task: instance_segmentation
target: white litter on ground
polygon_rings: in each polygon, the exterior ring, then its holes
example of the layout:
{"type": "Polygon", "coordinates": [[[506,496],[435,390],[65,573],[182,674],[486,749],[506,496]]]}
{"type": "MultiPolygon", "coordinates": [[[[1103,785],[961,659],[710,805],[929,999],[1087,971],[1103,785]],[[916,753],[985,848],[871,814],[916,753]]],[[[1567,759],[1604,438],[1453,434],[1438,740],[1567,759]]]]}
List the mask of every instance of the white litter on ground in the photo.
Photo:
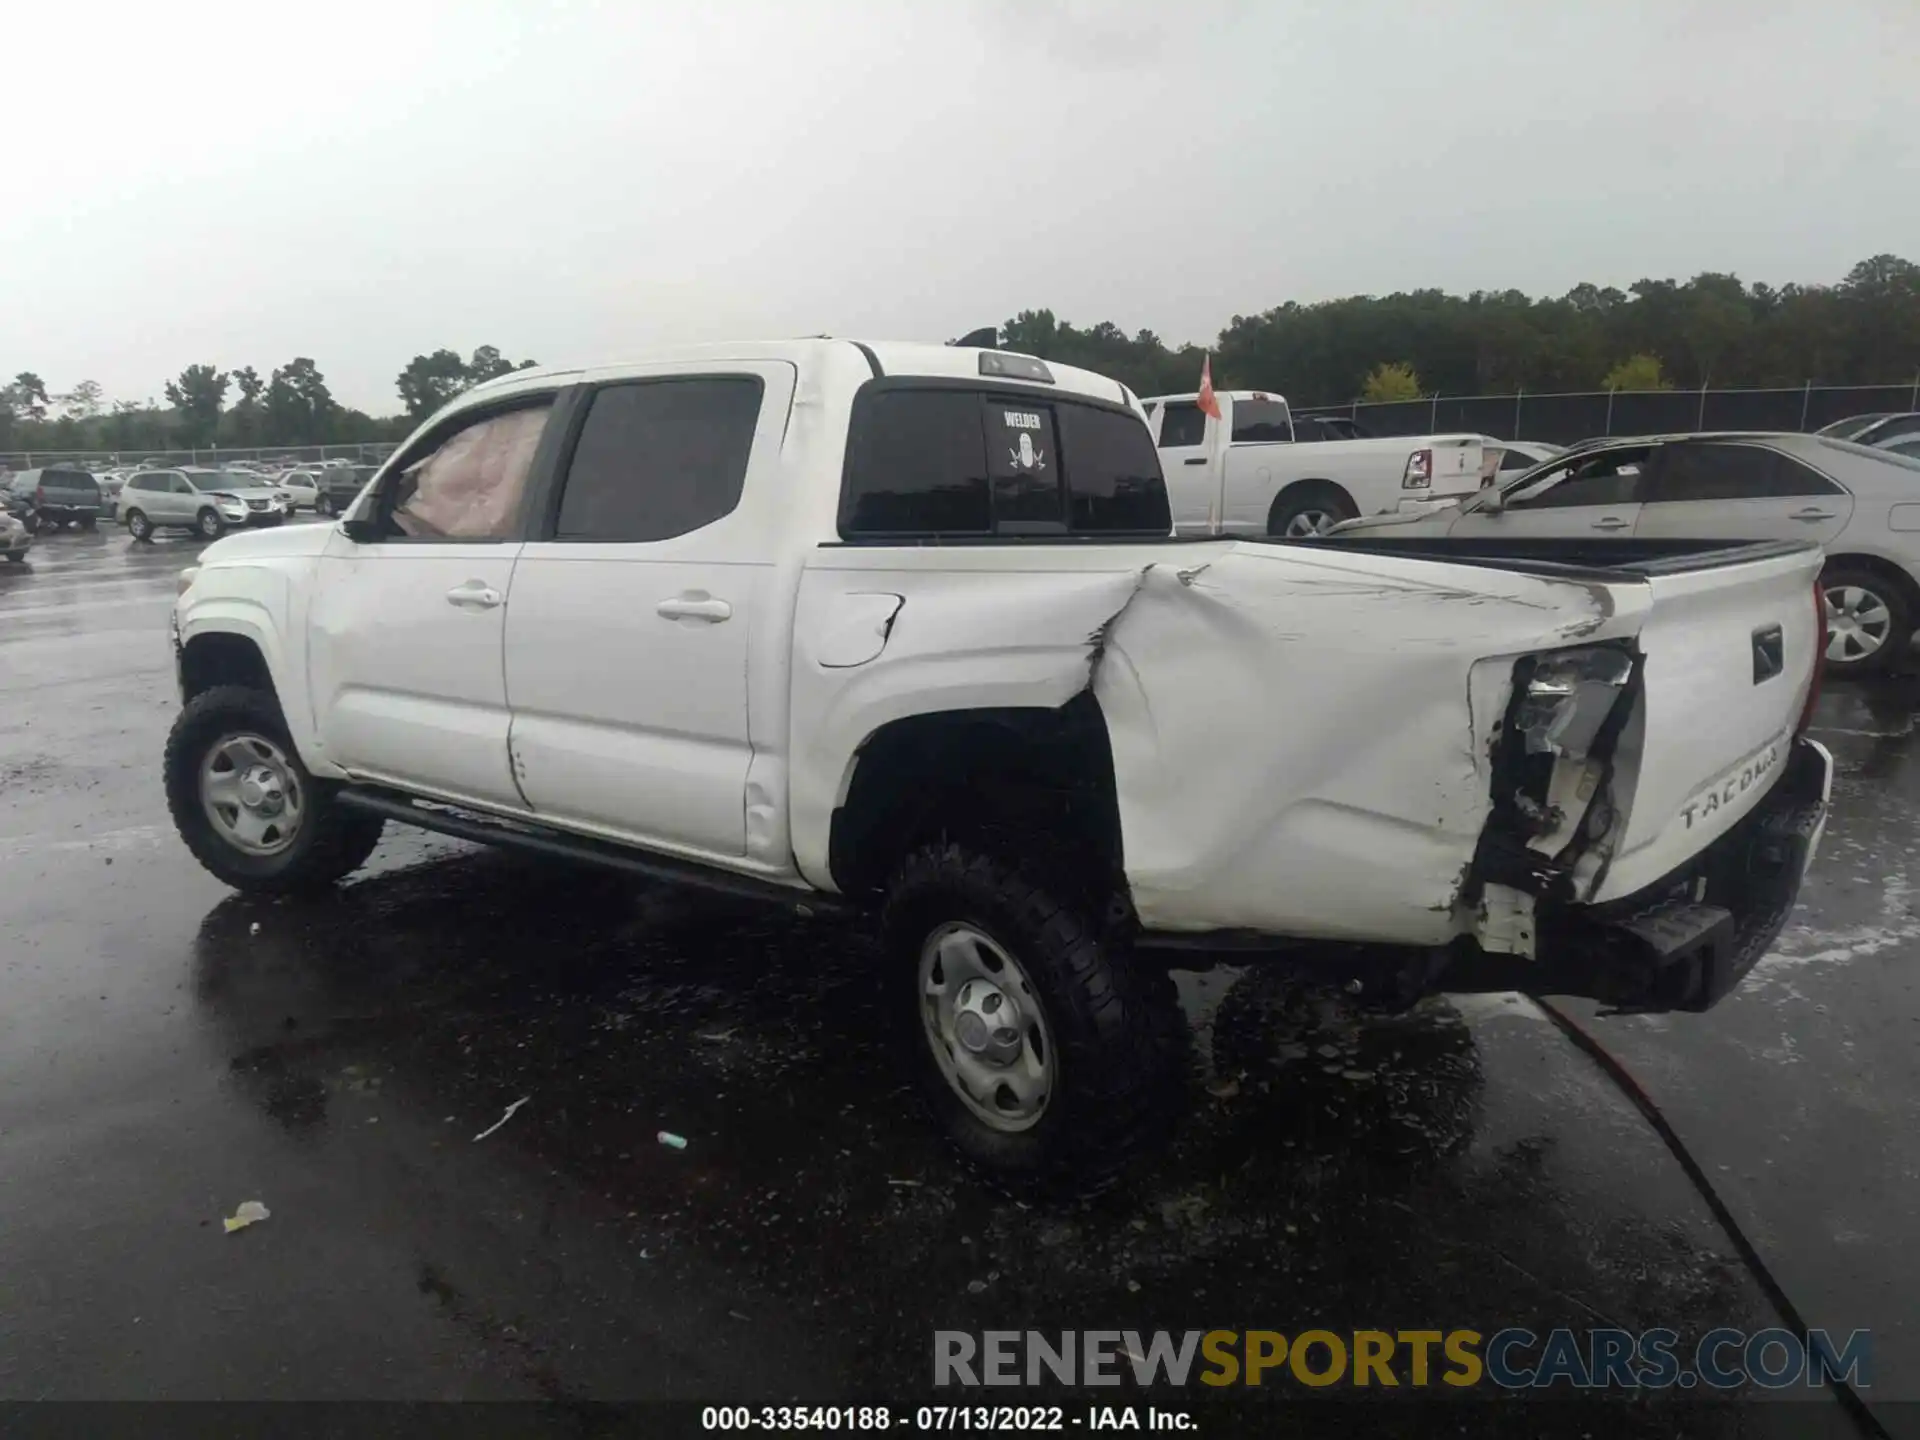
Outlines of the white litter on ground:
{"type": "Polygon", "coordinates": [[[271,1211],[260,1201],[251,1200],[240,1204],[234,1215],[224,1218],[223,1223],[225,1233],[233,1233],[270,1218],[271,1211]]]}
{"type": "Polygon", "coordinates": [[[499,1120],[489,1127],[473,1137],[474,1143],[483,1140],[503,1127],[521,1107],[528,1103],[531,1096],[520,1098],[507,1106],[499,1120]]]}

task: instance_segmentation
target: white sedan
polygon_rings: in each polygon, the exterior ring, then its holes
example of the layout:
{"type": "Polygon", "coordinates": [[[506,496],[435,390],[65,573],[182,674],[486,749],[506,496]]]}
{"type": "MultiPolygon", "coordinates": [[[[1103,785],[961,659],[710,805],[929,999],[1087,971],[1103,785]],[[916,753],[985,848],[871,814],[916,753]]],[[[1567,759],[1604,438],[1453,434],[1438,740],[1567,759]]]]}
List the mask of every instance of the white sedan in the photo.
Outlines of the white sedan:
{"type": "Polygon", "coordinates": [[[1920,620],[1920,459],[1817,435],[1731,432],[1656,436],[1588,444],[1453,504],[1428,507],[1423,513],[1374,516],[1348,522],[1333,530],[1330,539],[1523,542],[1527,537],[1580,537],[1596,542],[1659,547],[1685,541],[1812,540],[1824,545],[1828,668],[1837,675],[1881,670],[1905,652],[1920,620]]]}
{"type": "Polygon", "coordinates": [[[286,501],[289,511],[316,508],[319,494],[316,476],[311,471],[297,469],[288,471],[276,477],[260,482],[269,485],[286,501]]]}

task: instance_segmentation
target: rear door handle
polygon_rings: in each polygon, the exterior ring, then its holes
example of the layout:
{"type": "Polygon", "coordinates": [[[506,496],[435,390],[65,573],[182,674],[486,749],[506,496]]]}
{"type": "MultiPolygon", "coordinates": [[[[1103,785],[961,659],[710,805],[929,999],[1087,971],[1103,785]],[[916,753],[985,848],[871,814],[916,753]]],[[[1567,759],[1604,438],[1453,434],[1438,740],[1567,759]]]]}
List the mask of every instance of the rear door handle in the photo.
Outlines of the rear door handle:
{"type": "Polygon", "coordinates": [[[1834,513],[1816,509],[1805,509],[1794,513],[1790,517],[1798,521],[1810,523],[1832,518],[1834,513]]]}
{"type": "Polygon", "coordinates": [[[482,609],[490,609],[498,606],[505,600],[502,593],[481,581],[471,580],[449,590],[446,594],[447,600],[454,605],[482,609]]]}
{"type": "Polygon", "coordinates": [[[1183,463],[1190,466],[1200,465],[1204,465],[1208,462],[1205,457],[1192,457],[1184,460],[1183,463]]]}
{"type": "Polygon", "coordinates": [[[730,604],[724,600],[711,597],[704,592],[692,592],[660,601],[656,607],[656,613],[662,617],[675,620],[684,619],[695,619],[718,623],[729,619],[732,613],[730,604]]]}
{"type": "Polygon", "coordinates": [[[1631,522],[1615,517],[1606,517],[1593,522],[1592,528],[1612,531],[1630,527],[1631,522]]]}

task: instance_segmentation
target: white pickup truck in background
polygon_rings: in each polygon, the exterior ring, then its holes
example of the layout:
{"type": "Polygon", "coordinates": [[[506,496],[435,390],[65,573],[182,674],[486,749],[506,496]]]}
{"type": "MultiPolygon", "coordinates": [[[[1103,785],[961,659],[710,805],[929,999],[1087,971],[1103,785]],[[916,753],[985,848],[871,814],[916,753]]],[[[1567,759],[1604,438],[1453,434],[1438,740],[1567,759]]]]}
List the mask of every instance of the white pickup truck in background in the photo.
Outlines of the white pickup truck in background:
{"type": "Polygon", "coordinates": [[[1817,546],[1667,543],[1584,554],[1474,547],[1176,538],[1160,465],[1136,401],[1111,379],[997,350],[816,340],[711,348],[603,369],[525,370],[475,387],[426,422],[376,475],[343,522],[226,538],[184,574],[173,621],[182,704],[162,764],[169,807],[183,840],[214,875],[245,890],[287,894],[329,886],[360,866],[390,820],[804,909],[878,912],[884,942],[872,977],[880,1011],[901,1027],[919,1087],[960,1150],[1005,1181],[1048,1188],[1096,1186],[1165,1127],[1187,1036],[1167,967],[1222,952],[1300,965],[1391,1004],[1439,990],[1526,989],[1655,1010],[1705,1009],[1741,979],[1785,921],[1824,817],[1831,762],[1803,733],[1820,655],[1817,546]]]}
{"type": "MultiPolygon", "coordinates": [[[[1404,502],[1470,494],[1482,487],[1489,465],[1488,440],[1473,434],[1341,439],[1302,438],[1285,398],[1267,391],[1216,391],[1221,417],[1217,420],[1200,410],[1196,394],[1149,397],[1143,400],[1160,456],[1179,533],[1301,537],[1324,533],[1340,521],[1398,510],[1404,502]]],[[[1315,421],[1312,434],[1322,436],[1327,428],[1315,421]]]]}

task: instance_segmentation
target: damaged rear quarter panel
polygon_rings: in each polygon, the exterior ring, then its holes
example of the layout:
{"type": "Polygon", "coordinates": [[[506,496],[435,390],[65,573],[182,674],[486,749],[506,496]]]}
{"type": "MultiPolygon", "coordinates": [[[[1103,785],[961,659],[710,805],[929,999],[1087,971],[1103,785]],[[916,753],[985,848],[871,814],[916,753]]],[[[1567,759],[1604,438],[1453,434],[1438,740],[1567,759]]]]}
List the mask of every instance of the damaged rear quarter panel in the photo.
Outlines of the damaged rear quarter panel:
{"type": "Polygon", "coordinates": [[[1488,744],[1506,708],[1513,656],[1631,630],[1632,616],[1613,613],[1608,589],[1506,572],[1298,546],[1214,543],[1185,546],[826,548],[811,556],[801,582],[794,639],[792,817],[796,861],[809,882],[830,890],[829,831],[866,739],[890,722],[916,714],[1001,706],[1059,707],[1090,685],[1105,714],[1113,752],[1127,877],[1143,924],[1162,930],[1254,929],[1283,934],[1432,945],[1457,933],[1452,907],[1489,808],[1488,744]],[[855,669],[822,666],[812,640],[842,594],[879,591],[905,596],[881,654],[855,669]]]}
{"type": "Polygon", "coordinates": [[[1095,685],[1112,737],[1128,878],[1143,925],[1161,930],[1253,929],[1300,936],[1437,944],[1459,932],[1453,905],[1490,807],[1488,746],[1508,700],[1512,659],[1525,652],[1631,632],[1637,617],[1618,598],[1631,590],[1480,568],[1278,545],[1243,544],[1219,553],[1184,582],[1173,566],[1155,566],[1112,627],[1095,685]]]}

